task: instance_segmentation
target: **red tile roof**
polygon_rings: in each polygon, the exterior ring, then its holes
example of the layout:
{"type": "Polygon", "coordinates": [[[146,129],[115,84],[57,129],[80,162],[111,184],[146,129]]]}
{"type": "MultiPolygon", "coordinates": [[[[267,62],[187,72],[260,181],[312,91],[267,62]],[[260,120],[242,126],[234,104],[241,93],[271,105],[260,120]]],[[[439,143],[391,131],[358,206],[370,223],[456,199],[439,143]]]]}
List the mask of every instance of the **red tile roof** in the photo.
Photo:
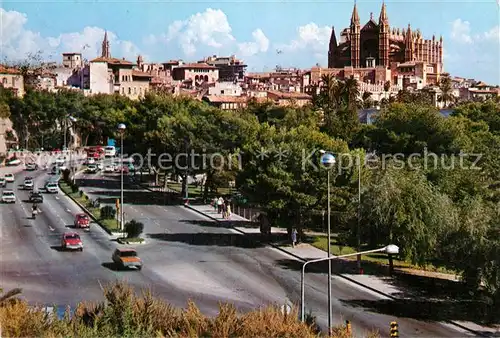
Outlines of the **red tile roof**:
{"type": "Polygon", "coordinates": [[[217,67],[209,65],[205,63],[188,63],[190,64],[185,64],[181,65],[178,67],[177,68],[196,69],[217,69],[217,67]]]}
{"type": "Polygon", "coordinates": [[[153,76],[147,73],[141,71],[135,70],[133,70],[132,73],[133,76],[140,77],[145,77],[152,78],[153,76]]]}
{"type": "Polygon", "coordinates": [[[267,91],[269,96],[270,93],[273,96],[277,96],[279,100],[280,99],[297,99],[308,100],[313,98],[309,95],[304,93],[292,92],[287,92],[271,91],[267,91]]]}
{"type": "Polygon", "coordinates": [[[18,75],[22,73],[18,70],[14,68],[4,67],[6,66],[0,65],[0,74],[9,74],[18,75]]]}
{"type": "Polygon", "coordinates": [[[111,58],[99,57],[89,61],[92,62],[107,62],[107,63],[112,64],[119,65],[117,64],[124,65],[131,65],[135,64],[131,62],[123,59],[111,58]]]}
{"type": "Polygon", "coordinates": [[[210,103],[245,103],[249,100],[247,96],[232,96],[212,95],[208,95],[203,98],[207,99],[210,103]]]}

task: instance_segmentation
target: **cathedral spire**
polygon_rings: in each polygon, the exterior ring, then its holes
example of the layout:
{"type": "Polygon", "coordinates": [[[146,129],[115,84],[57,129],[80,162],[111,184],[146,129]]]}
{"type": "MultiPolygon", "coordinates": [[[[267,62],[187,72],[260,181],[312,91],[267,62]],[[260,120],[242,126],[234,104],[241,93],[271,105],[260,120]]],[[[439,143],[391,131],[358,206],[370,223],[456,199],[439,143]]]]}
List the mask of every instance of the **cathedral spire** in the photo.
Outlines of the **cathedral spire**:
{"type": "Polygon", "coordinates": [[[336,58],[337,43],[335,31],[334,26],[332,26],[331,35],[329,44],[328,59],[328,68],[335,68],[336,62],[336,58]]]}
{"type": "Polygon", "coordinates": [[[110,58],[110,46],[107,34],[107,31],[105,31],[104,40],[103,38],[102,46],[102,50],[101,57],[106,58],[110,58]]]}
{"type": "Polygon", "coordinates": [[[382,4],[382,6],[379,18],[379,24],[388,24],[388,17],[387,15],[385,1],[382,4]]]}
{"type": "Polygon", "coordinates": [[[352,14],[351,19],[351,24],[360,24],[360,20],[357,9],[357,5],[355,1],[352,14]]]}

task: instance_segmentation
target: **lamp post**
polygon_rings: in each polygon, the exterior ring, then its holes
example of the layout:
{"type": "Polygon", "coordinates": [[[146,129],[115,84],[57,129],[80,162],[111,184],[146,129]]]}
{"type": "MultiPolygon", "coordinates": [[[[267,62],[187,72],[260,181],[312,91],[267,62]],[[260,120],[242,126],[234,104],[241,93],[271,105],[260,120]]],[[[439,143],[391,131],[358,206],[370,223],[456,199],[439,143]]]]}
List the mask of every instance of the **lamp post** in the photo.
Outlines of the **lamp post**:
{"type": "MultiPolygon", "coordinates": [[[[357,162],[358,168],[358,198],[357,219],[357,251],[359,252],[361,249],[361,239],[360,228],[361,206],[361,158],[362,157],[358,156],[358,164],[357,162]]],[[[358,272],[361,272],[361,254],[357,255],[357,266],[358,272]]]]}
{"type": "Polygon", "coordinates": [[[399,254],[399,247],[395,245],[390,244],[382,248],[370,250],[362,252],[359,252],[343,255],[317,259],[308,261],[304,263],[302,267],[301,278],[301,320],[304,321],[305,319],[305,269],[308,264],[310,264],[325,261],[329,261],[334,259],[338,259],[350,257],[360,255],[379,252],[384,252],[388,254],[399,254]]]}
{"type": "MultiPolygon", "coordinates": [[[[320,161],[322,165],[327,169],[327,201],[328,207],[327,232],[327,253],[329,259],[331,256],[331,220],[330,185],[330,170],[336,162],[335,156],[323,150],[321,150],[322,155],[320,161]]],[[[329,331],[332,326],[332,315],[331,278],[332,273],[331,269],[331,265],[329,262],[328,267],[328,325],[329,331]]]]}
{"type": "Polygon", "coordinates": [[[121,174],[121,178],[120,199],[120,229],[122,233],[124,229],[124,215],[123,208],[124,190],[123,186],[124,182],[123,171],[123,136],[126,129],[126,125],[122,123],[121,122],[118,126],[118,130],[120,134],[121,138],[121,144],[120,148],[121,156],[121,166],[120,170],[121,174]]]}

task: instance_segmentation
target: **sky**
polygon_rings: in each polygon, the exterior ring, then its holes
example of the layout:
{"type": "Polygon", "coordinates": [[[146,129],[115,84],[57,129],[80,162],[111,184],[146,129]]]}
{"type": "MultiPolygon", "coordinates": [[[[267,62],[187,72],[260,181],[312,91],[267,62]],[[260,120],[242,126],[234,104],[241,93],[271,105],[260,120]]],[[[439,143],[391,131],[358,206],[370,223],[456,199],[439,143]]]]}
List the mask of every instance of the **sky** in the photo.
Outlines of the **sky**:
{"type": "MultiPolygon", "coordinates": [[[[228,56],[233,54],[247,62],[249,72],[268,71],[278,66],[285,67],[309,68],[317,64],[326,67],[328,46],[332,25],[338,35],[342,29],[349,26],[354,1],[318,0],[301,1],[277,0],[259,0],[209,2],[204,0],[191,1],[171,0],[107,0],[1,0],[0,5],[0,62],[21,60],[38,53],[46,60],[62,62],[62,52],[80,52],[89,60],[101,54],[101,43],[106,30],[110,39],[112,56],[135,61],[140,53],[146,62],[162,62],[177,58],[191,63],[210,55],[228,56]]],[[[445,70],[453,75],[481,80],[494,85],[500,84],[500,65],[499,0],[421,0],[417,1],[397,0],[385,0],[391,27],[406,28],[410,22],[412,28],[419,28],[427,39],[443,35],[445,70]]],[[[378,22],[382,0],[358,0],[357,5],[362,26],[370,19],[370,12],[378,22]]]]}

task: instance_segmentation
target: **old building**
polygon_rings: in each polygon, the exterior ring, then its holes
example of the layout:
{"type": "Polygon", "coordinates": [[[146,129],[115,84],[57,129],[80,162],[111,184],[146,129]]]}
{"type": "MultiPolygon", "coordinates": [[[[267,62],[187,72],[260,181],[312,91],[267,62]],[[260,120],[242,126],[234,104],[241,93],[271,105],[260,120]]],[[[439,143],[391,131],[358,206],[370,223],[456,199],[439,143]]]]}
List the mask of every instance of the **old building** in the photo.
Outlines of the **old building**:
{"type": "Polygon", "coordinates": [[[235,55],[232,55],[228,57],[218,57],[214,55],[204,59],[202,62],[215,67],[219,70],[219,80],[225,82],[234,82],[243,81],[245,73],[247,66],[241,59],[237,59],[235,55]]]}
{"type": "Polygon", "coordinates": [[[373,84],[382,84],[388,81],[393,85],[418,89],[438,83],[440,75],[443,71],[443,41],[442,36],[439,40],[434,36],[430,39],[425,39],[419,29],[413,31],[410,25],[405,29],[396,28],[390,26],[385,3],[383,3],[377,23],[371,14],[368,22],[362,27],[356,4],[354,5],[349,28],[342,29],[339,42],[333,26],[329,47],[328,58],[329,73],[339,78],[346,78],[353,77],[362,82],[373,84]]]}
{"type": "Polygon", "coordinates": [[[208,95],[203,97],[203,101],[215,107],[219,108],[223,110],[235,110],[247,107],[248,96],[242,96],[220,95],[208,95]]]}
{"type": "Polygon", "coordinates": [[[216,95],[237,96],[241,96],[243,91],[240,85],[236,83],[236,84],[232,82],[216,82],[213,87],[209,87],[208,90],[208,94],[211,95],[216,95]]]}
{"type": "Polygon", "coordinates": [[[184,83],[191,83],[193,88],[201,86],[204,84],[216,83],[219,79],[219,70],[217,67],[209,65],[205,63],[189,63],[187,64],[181,64],[177,66],[172,68],[172,77],[174,81],[180,81],[184,83]]]}
{"type": "Polygon", "coordinates": [[[90,61],[90,94],[96,94],[101,93],[108,94],[119,93],[132,99],[137,99],[144,96],[150,89],[149,84],[152,77],[151,75],[142,71],[135,69],[135,64],[124,59],[119,59],[111,57],[108,38],[106,33],[102,45],[102,53],[100,57],[90,61]]]}
{"type": "Polygon", "coordinates": [[[81,68],[83,65],[83,61],[82,54],[80,53],[63,53],[63,62],[62,64],[64,68],[71,68],[69,69],[81,68]]]}
{"type": "Polygon", "coordinates": [[[282,69],[278,68],[274,72],[252,73],[245,74],[245,87],[249,89],[258,90],[269,90],[293,92],[302,92],[303,71],[294,68],[290,69],[282,69]]]}
{"type": "Polygon", "coordinates": [[[11,90],[14,94],[20,97],[24,96],[24,80],[21,72],[16,69],[7,67],[0,65],[0,85],[4,88],[11,90]]]}
{"type": "Polygon", "coordinates": [[[290,92],[267,91],[267,99],[271,101],[280,106],[290,106],[292,105],[300,107],[310,104],[312,101],[312,97],[309,95],[304,93],[290,92]]]}

